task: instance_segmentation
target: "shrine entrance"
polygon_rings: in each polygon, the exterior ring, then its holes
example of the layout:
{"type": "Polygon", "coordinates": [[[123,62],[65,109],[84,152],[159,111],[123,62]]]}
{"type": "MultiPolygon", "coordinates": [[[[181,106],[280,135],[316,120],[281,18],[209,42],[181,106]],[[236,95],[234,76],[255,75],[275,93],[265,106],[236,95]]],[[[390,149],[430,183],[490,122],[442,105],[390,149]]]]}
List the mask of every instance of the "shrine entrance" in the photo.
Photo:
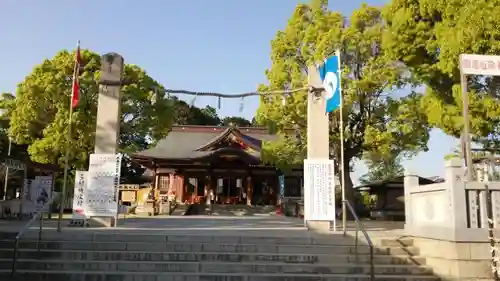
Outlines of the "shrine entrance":
{"type": "Polygon", "coordinates": [[[236,175],[217,176],[217,186],[215,196],[215,204],[246,204],[246,192],[244,189],[245,183],[246,181],[242,175],[236,175]]]}

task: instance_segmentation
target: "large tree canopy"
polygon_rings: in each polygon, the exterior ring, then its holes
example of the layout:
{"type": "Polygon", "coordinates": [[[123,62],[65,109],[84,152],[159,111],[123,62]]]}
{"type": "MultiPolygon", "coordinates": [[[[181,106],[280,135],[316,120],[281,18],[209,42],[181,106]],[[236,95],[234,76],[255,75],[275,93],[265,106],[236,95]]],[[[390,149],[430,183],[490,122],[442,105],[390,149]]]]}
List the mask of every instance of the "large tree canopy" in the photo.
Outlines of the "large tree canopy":
{"type": "MultiPolygon", "coordinates": [[[[9,134],[17,144],[28,144],[28,152],[33,161],[44,163],[63,164],[66,144],[70,141],[70,162],[74,168],[86,169],[89,153],[92,153],[94,145],[97,107],[98,89],[97,84],[100,66],[100,55],[84,49],[81,54],[83,65],[80,77],[80,104],[73,114],[72,137],[68,140],[68,125],[70,93],[74,61],[74,54],[66,51],[60,51],[54,58],[45,60],[39,65],[18,85],[15,98],[11,100],[4,99],[2,105],[5,115],[10,118],[9,134]]],[[[172,102],[163,95],[162,86],[146,74],[144,70],[134,65],[125,65],[124,72],[124,84],[121,89],[121,120],[119,144],[119,152],[128,153],[147,148],[149,144],[165,136],[172,122],[172,102]]]]}
{"type": "Polygon", "coordinates": [[[367,158],[365,163],[369,171],[359,179],[362,184],[367,184],[379,181],[391,180],[404,175],[404,168],[401,163],[401,159],[397,155],[394,155],[381,158],[367,158]]]}
{"type": "MultiPolygon", "coordinates": [[[[498,16],[500,12],[500,1],[493,0],[478,0],[474,1],[462,0],[394,0],[385,8],[384,15],[388,27],[384,34],[383,46],[385,53],[393,59],[401,62],[408,67],[416,83],[427,86],[423,106],[426,110],[430,124],[442,129],[448,134],[458,137],[463,126],[462,111],[462,102],[458,62],[460,53],[491,54],[498,54],[500,50],[500,31],[498,24],[498,16]]],[[[500,96],[500,79],[491,77],[469,77],[468,82],[470,90],[469,97],[472,130],[475,140],[483,140],[487,138],[497,137],[500,126],[500,104],[497,100],[500,96]]]]}
{"type": "MultiPolygon", "coordinates": [[[[284,30],[278,32],[272,43],[271,66],[266,72],[268,83],[260,87],[261,91],[298,88],[307,86],[307,67],[323,60],[337,49],[341,50],[343,68],[344,130],[345,166],[340,168],[348,170],[354,159],[363,157],[365,153],[384,155],[388,154],[413,153],[426,148],[428,133],[425,116],[420,113],[420,95],[413,93],[399,99],[392,92],[402,84],[405,72],[400,65],[388,58],[380,47],[385,24],[379,9],[364,5],[347,20],[340,13],[327,11],[327,0],[313,0],[311,4],[299,4],[284,30]]],[[[285,137],[283,141],[268,148],[271,162],[288,163],[304,158],[304,139],[306,127],[307,93],[304,92],[287,96],[284,106],[281,97],[262,97],[256,118],[261,124],[265,124],[282,133],[287,128],[296,127],[297,135],[303,140],[300,145],[295,136],[285,137]]],[[[337,164],[340,157],[339,112],[330,114],[330,151],[337,164]]],[[[352,199],[352,180],[347,172],[346,186],[348,198],[352,199]]]]}

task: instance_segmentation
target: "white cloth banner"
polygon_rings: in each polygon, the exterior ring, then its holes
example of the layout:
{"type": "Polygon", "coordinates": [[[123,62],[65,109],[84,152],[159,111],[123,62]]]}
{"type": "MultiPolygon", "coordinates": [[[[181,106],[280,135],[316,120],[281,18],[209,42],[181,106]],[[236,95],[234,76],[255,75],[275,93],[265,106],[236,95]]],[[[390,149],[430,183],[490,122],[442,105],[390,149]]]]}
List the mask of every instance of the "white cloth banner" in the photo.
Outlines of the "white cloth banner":
{"type": "MultiPolygon", "coordinates": [[[[27,184],[28,184],[29,195],[30,199],[36,207],[36,210],[38,210],[52,198],[52,176],[36,176],[34,180],[28,180],[27,184]]],[[[45,206],[45,211],[48,211],[50,208],[50,206],[45,206]]]]}
{"type": "Polygon", "coordinates": [[[118,213],[118,191],[120,179],[120,173],[122,154],[91,154],[88,175],[88,180],[87,191],[85,195],[85,199],[86,203],[85,207],[86,216],[107,217],[115,217],[118,213]]]}
{"type": "Polygon", "coordinates": [[[87,181],[88,175],[88,171],[76,171],[75,176],[75,183],[73,196],[72,215],[72,220],[84,220],[87,218],[86,213],[86,206],[85,208],[86,203],[85,196],[87,188],[88,180],[87,181]]]}
{"type": "Polygon", "coordinates": [[[334,165],[333,160],[325,159],[306,159],[304,162],[304,213],[305,220],[316,221],[335,221],[335,188],[334,165]]]}

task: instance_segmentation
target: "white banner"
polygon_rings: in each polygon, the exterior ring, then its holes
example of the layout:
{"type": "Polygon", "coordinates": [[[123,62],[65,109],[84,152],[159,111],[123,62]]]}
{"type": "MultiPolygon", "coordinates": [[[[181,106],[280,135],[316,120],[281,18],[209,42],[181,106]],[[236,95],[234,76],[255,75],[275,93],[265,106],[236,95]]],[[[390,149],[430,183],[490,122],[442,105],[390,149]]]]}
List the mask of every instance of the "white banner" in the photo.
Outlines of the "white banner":
{"type": "Polygon", "coordinates": [[[335,221],[335,188],[334,165],[333,160],[325,159],[306,159],[304,162],[304,202],[305,220],[316,221],[335,221]]]}
{"type": "Polygon", "coordinates": [[[118,192],[120,177],[121,160],[122,158],[121,154],[91,154],[88,175],[88,180],[87,191],[85,195],[86,205],[86,216],[107,217],[115,217],[118,213],[118,192]]]}
{"type": "MultiPolygon", "coordinates": [[[[52,198],[52,176],[36,176],[34,180],[28,180],[27,185],[29,192],[30,201],[32,201],[37,211],[52,198]]],[[[47,205],[44,210],[47,211],[51,208],[47,205]]]]}
{"type": "Polygon", "coordinates": [[[86,210],[85,206],[86,204],[85,196],[87,188],[88,178],[88,171],[76,171],[75,176],[75,183],[73,196],[72,215],[73,220],[86,220],[86,210]]]}

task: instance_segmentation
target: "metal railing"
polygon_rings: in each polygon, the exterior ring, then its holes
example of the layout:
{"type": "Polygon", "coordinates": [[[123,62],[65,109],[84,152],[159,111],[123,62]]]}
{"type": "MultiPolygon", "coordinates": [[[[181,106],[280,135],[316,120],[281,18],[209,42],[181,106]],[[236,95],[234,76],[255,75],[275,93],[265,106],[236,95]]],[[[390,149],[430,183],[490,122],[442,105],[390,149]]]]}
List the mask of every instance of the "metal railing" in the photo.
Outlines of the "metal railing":
{"type": "MultiPolygon", "coordinates": [[[[374,252],[375,248],[373,243],[365,229],[361,221],[356,213],[354,209],[348,200],[343,200],[343,202],[347,207],[355,220],[356,224],[355,241],[355,254],[356,262],[360,261],[359,260],[358,255],[359,255],[358,250],[359,239],[358,236],[360,230],[363,234],[369,247],[369,251],[370,275],[370,281],[374,281],[375,279],[374,260],[374,252]]],[[[345,231],[343,235],[346,235],[345,231]]]]}
{"type": "Polygon", "coordinates": [[[40,256],[43,227],[44,214],[45,214],[47,209],[50,213],[50,205],[52,204],[54,197],[53,197],[43,205],[40,208],[33,216],[23,227],[22,229],[18,231],[14,239],[14,243],[13,252],[12,262],[11,275],[13,276],[16,274],[19,249],[19,242],[22,237],[27,230],[32,226],[35,221],[39,220],[39,224],[37,244],[37,252],[38,256],[40,256]]]}

